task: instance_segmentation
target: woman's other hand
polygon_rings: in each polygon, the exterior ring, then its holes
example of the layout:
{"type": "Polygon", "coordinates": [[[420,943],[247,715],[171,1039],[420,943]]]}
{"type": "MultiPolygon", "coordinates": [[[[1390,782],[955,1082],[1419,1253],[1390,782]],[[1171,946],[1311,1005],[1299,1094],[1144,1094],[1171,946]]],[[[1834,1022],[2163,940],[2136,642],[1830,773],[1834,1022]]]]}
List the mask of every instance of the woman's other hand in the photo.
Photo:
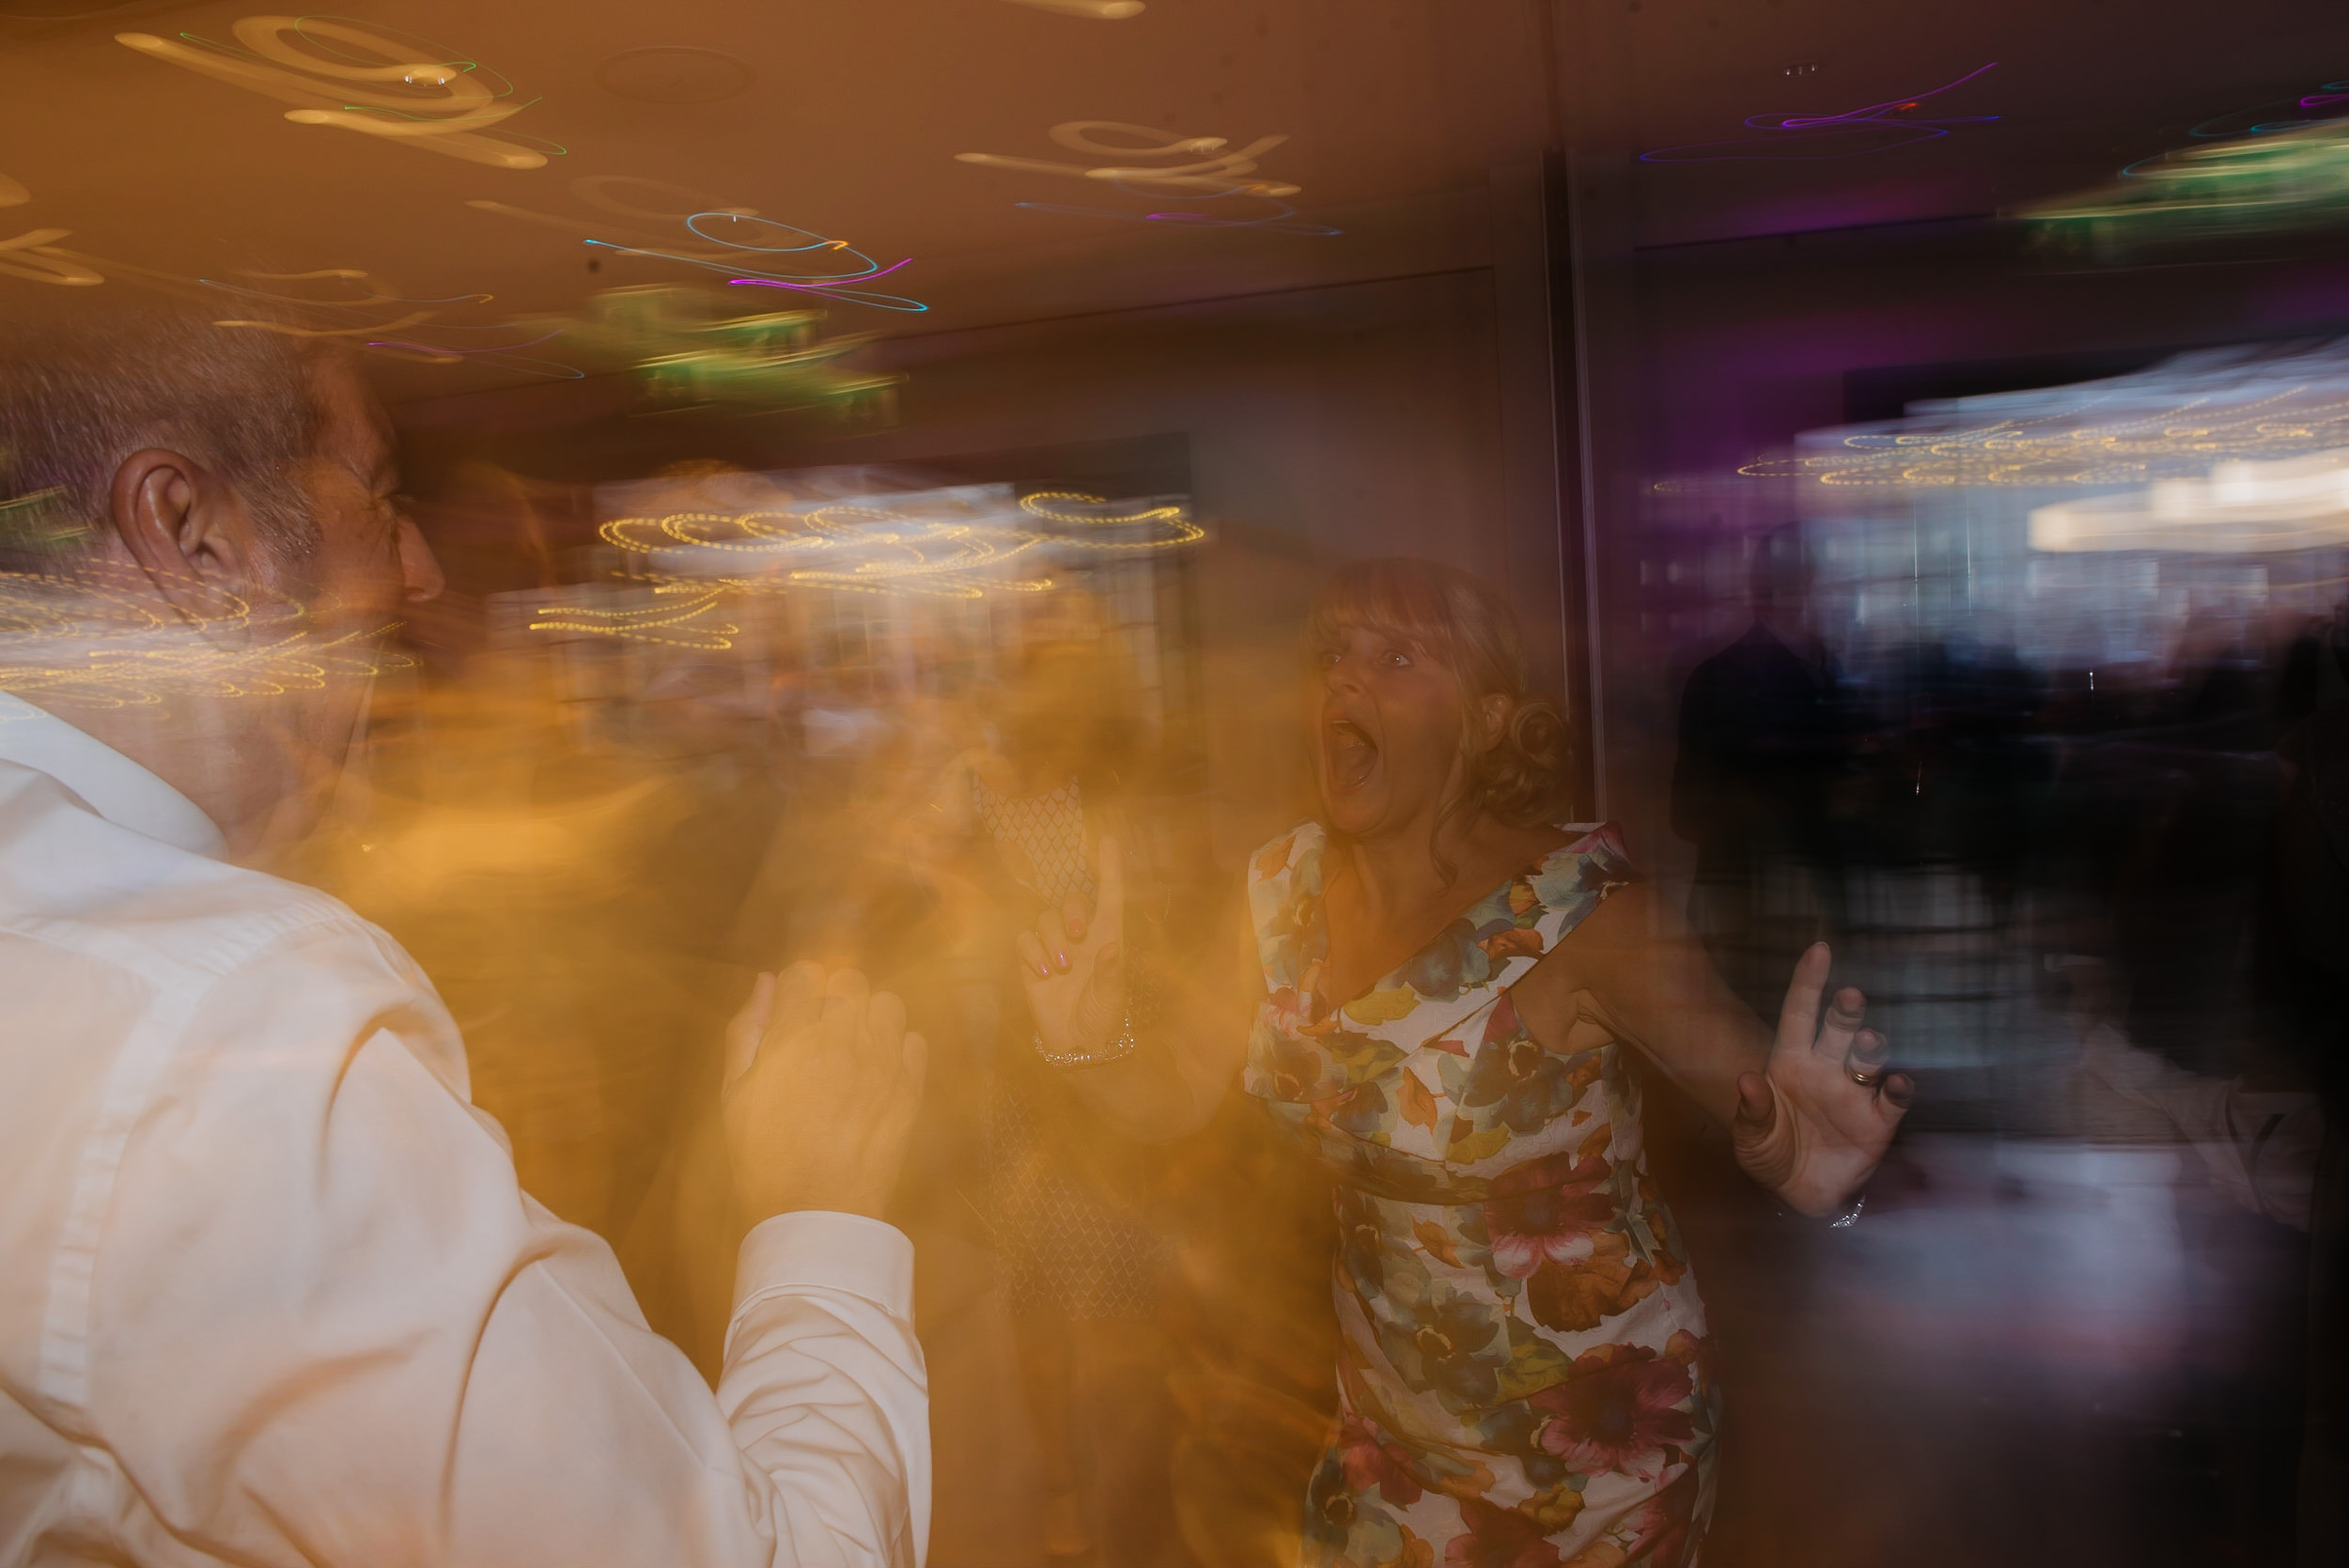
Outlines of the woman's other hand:
{"type": "Polygon", "coordinates": [[[863,973],[846,968],[827,975],[816,964],[801,962],[776,976],[759,975],[751,999],[729,1025],[722,1105],[725,1140],[740,1218],[747,1225],[794,1210],[832,1210],[881,1219],[901,1169],[926,1068],[926,1048],[921,1035],[907,1032],[905,1006],[890,992],[872,993],[863,973]]]}
{"type": "Polygon", "coordinates": [[[1016,942],[1020,971],[1036,1031],[1048,1050],[1056,1056],[1102,1055],[1115,1043],[1127,1025],[1126,952],[1123,938],[1126,909],[1121,846],[1114,837],[1104,833],[1099,841],[1096,901],[1090,910],[1074,895],[1061,908],[1044,909],[1033,929],[1021,931],[1016,942]]]}
{"type": "Polygon", "coordinates": [[[1825,942],[1812,945],[1796,965],[1764,1073],[1746,1072],[1736,1079],[1737,1106],[1731,1130],[1739,1164],[1754,1178],[1797,1210],[1815,1218],[1837,1212],[1873,1173],[1914,1094],[1913,1081],[1904,1074],[1885,1072],[1886,1043],[1880,1034],[1863,1028],[1864,998],[1855,987],[1843,987],[1828,1003],[1823,994],[1832,955],[1825,942]]]}

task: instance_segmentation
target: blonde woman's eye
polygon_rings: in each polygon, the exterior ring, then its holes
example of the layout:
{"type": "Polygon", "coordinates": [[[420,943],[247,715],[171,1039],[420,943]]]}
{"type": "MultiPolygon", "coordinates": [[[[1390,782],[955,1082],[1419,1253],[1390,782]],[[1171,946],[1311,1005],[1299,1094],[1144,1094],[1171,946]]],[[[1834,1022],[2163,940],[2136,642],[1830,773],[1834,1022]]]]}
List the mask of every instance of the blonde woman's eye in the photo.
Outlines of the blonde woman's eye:
{"type": "Polygon", "coordinates": [[[1395,667],[1408,667],[1412,661],[1407,654],[1398,650],[1389,650],[1386,656],[1389,662],[1395,667]]]}

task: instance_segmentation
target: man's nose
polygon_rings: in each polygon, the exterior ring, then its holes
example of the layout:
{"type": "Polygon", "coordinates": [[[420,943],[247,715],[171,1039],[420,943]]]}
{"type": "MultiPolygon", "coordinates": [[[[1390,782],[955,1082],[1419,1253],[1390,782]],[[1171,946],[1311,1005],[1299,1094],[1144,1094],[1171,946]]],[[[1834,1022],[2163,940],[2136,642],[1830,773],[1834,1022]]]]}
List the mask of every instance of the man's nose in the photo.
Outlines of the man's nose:
{"type": "Polygon", "coordinates": [[[437,598],[445,588],[445,577],[433,551],[411,519],[402,516],[399,525],[398,545],[405,598],[412,602],[426,602],[437,598]]]}

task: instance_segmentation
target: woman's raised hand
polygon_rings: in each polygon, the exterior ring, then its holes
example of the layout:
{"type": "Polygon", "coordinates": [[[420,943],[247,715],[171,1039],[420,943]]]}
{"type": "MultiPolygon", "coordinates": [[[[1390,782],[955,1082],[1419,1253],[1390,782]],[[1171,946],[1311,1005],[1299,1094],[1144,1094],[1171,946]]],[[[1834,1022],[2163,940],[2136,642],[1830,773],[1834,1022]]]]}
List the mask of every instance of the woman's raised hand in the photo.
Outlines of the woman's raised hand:
{"type": "Polygon", "coordinates": [[[1116,838],[1104,833],[1099,842],[1096,900],[1090,909],[1075,895],[1059,908],[1045,908],[1033,930],[1023,930],[1016,940],[1021,975],[1038,1035],[1050,1054],[1081,1056],[1105,1053],[1126,1028],[1127,997],[1123,929],[1126,910],[1121,849],[1116,838]]]}
{"type": "Polygon", "coordinates": [[[1801,1213],[1819,1218],[1840,1209],[1874,1171],[1914,1094],[1914,1084],[1905,1074],[1885,1072],[1886,1044],[1880,1033],[1862,1028],[1865,998],[1853,986],[1842,989],[1821,1014],[1831,955],[1825,942],[1813,944],[1798,961],[1790,983],[1765,1073],[1744,1073],[1736,1082],[1738,1104],[1731,1129],[1738,1160],[1747,1172],[1801,1213]]]}

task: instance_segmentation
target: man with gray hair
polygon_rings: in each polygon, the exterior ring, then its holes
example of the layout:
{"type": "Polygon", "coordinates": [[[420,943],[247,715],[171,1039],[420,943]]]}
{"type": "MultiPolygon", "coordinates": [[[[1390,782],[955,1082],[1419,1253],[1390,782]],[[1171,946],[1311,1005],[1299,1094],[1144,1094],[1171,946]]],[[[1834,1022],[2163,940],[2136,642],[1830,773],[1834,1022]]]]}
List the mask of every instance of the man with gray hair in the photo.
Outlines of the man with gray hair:
{"type": "Polygon", "coordinates": [[[237,864],[305,831],[344,761],[382,632],[442,584],[431,552],[400,508],[391,425],[350,362],[280,335],[168,318],[0,341],[0,1563],[919,1563],[928,1525],[928,1441],[924,1364],[910,1324],[910,1245],[878,1218],[901,1161],[925,1062],[895,999],[803,965],[761,982],[728,1032],[724,1122],[742,1240],[723,1373],[714,1397],[680,1352],[650,1333],[607,1247],[521,1193],[501,1131],[470,1104],[461,1040],[428,982],[390,939],[327,896],[237,864]]]}

